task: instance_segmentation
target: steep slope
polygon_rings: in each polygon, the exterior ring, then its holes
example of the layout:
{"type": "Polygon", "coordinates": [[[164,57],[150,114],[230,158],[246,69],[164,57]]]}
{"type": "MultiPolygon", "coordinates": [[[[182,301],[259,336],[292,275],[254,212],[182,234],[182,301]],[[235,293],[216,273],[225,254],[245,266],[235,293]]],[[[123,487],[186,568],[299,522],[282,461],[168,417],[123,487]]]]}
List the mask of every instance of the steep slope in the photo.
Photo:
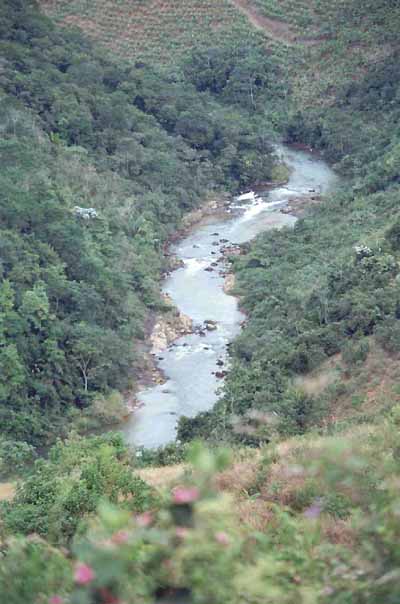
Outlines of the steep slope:
{"type": "MultiPolygon", "coordinates": [[[[114,392],[132,387],[140,362],[133,342],[143,337],[148,312],[165,309],[159,294],[159,278],[165,267],[162,248],[169,235],[177,228],[184,213],[199,205],[204,198],[225,188],[232,190],[253,180],[261,171],[269,179],[274,161],[269,143],[270,134],[237,105],[229,111],[209,95],[200,93],[187,78],[148,67],[128,65],[105,57],[78,32],[57,30],[49,19],[38,13],[35,2],[7,1],[0,6],[0,39],[2,63],[0,82],[1,157],[2,165],[0,201],[0,311],[0,414],[3,434],[36,444],[53,438],[74,420],[90,422],[84,410],[89,410],[94,399],[101,398],[102,409],[120,408],[114,420],[124,413],[122,397],[114,392]]],[[[239,77],[247,78],[246,68],[239,77]]]]}
{"type": "MultiPolygon", "coordinates": [[[[299,53],[302,46],[312,46],[320,44],[324,37],[317,29],[306,32],[299,28],[297,22],[290,18],[290,13],[287,7],[283,8],[279,6],[271,7],[269,11],[259,2],[252,0],[231,0],[233,5],[243,14],[247,17],[249,21],[255,28],[263,33],[266,38],[283,45],[288,46],[296,46],[299,53]]],[[[296,6],[296,11],[300,9],[299,2],[296,6]]]]}
{"type": "MultiPolygon", "coordinates": [[[[58,345],[58,324],[97,324],[96,336],[134,316],[139,332],[144,311],[159,304],[156,287],[160,266],[159,232],[166,238],[185,210],[199,202],[204,181],[233,186],[257,173],[273,127],[290,141],[309,142],[326,154],[346,177],[343,188],[290,230],[259,237],[235,263],[237,290],[249,315],[248,325],[232,349],[233,364],[223,398],[215,411],[186,424],[186,435],[240,442],[240,448],[207,450],[204,446],[178,443],[163,451],[132,454],[118,435],[71,437],[51,448],[46,459],[39,459],[18,484],[14,501],[1,503],[0,594],[9,604],[119,604],[123,602],[213,604],[300,604],[397,604],[400,600],[399,431],[398,380],[400,345],[400,160],[398,40],[397,2],[349,0],[258,0],[253,6],[271,18],[287,22],[301,35],[328,36],[319,47],[285,43],[280,66],[265,53],[265,45],[198,48],[185,63],[180,76],[121,66],[92,54],[91,46],[79,35],[54,30],[36,14],[26,15],[26,2],[11,0],[0,15],[2,37],[2,98],[1,277],[0,351],[3,427],[25,439],[44,435],[36,420],[46,416],[45,430],[54,429],[53,416],[48,413],[52,385],[57,388],[55,399],[67,404],[66,389],[82,395],[82,370],[64,384],[63,352],[70,350],[71,337],[58,345]],[[75,199],[101,210],[101,221],[80,218],[75,199]],[[321,14],[312,7],[327,9],[329,31],[321,32],[321,14]],[[142,467],[157,461],[180,463],[166,469],[142,467]],[[11,25],[8,16],[20,12],[11,25]],[[26,379],[26,393],[19,390],[26,379]]],[[[13,465],[32,457],[32,449],[8,440],[1,442],[1,456],[13,465]]],[[[74,351],[79,364],[83,352],[97,353],[102,338],[90,339],[84,329],[74,351]]],[[[103,349],[98,380],[110,371],[110,349],[103,349]]]]}
{"type": "Polygon", "coordinates": [[[117,3],[111,0],[94,0],[93,2],[56,0],[40,0],[41,8],[60,25],[78,26],[104,47],[127,60],[139,61],[144,59],[156,62],[168,62],[175,61],[182,55],[196,47],[217,44],[222,40],[233,41],[242,37],[252,37],[254,33],[244,17],[238,13],[228,0],[221,0],[217,5],[211,0],[171,0],[121,1],[117,3]]]}
{"type": "MultiPolygon", "coordinates": [[[[232,348],[233,365],[227,380],[223,398],[214,412],[182,423],[180,437],[186,439],[213,434],[218,441],[226,434],[227,419],[233,415],[232,438],[258,442],[276,432],[287,434],[306,431],[316,424],[333,423],[339,416],[353,422],[372,420],[397,402],[396,379],[389,379],[384,367],[387,354],[395,376],[398,361],[399,249],[397,240],[399,187],[400,112],[399,39],[395,31],[400,21],[400,6],[387,0],[367,7],[358,2],[318,3],[320,13],[316,12],[307,32],[311,35],[326,34],[318,45],[291,49],[285,63],[290,84],[288,113],[280,119],[288,142],[306,143],[322,151],[346,179],[342,191],[325,199],[322,205],[297,224],[295,230],[267,234],[258,238],[245,255],[234,261],[237,277],[236,290],[249,317],[248,325],[232,348]],[[304,376],[310,372],[318,378],[332,358],[341,359],[324,389],[312,394],[301,387],[304,376]],[[275,419],[271,426],[261,426],[257,437],[257,413],[272,413],[275,419]],[[372,383],[387,396],[376,396],[363,387],[365,383],[372,383]]],[[[303,6],[295,4],[285,13],[288,22],[295,23],[294,8],[303,6]]]]}

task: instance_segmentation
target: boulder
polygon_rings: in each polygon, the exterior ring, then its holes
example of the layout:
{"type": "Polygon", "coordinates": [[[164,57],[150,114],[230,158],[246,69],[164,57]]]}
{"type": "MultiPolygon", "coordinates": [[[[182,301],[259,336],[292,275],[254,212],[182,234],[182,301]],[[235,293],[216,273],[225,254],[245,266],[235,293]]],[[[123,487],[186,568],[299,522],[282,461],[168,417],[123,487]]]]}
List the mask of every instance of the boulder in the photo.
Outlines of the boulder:
{"type": "Polygon", "coordinates": [[[218,326],[216,321],[210,320],[206,320],[204,323],[205,328],[209,331],[213,331],[217,330],[218,326]]]}

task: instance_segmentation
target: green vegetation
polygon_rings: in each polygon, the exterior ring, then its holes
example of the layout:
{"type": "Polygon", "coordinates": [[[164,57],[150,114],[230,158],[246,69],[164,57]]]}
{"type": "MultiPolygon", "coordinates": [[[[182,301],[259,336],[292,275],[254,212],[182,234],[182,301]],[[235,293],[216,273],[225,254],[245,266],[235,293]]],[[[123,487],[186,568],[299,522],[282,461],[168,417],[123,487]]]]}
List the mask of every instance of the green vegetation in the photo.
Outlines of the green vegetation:
{"type": "Polygon", "coordinates": [[[80,27],[94,40],[113,53],[130,61],[146,61],[159,63],[175,62],[193,48],[218,44],[222,40],[233,43],[241,37],[257,38],[257,32],[251,28],[245,17],[240,15],[229,0],[219,0],[217,8],[213,0],[135,0],[131,1],[123,0],[73,0],[69,2],[62,0],[40,0],[39,4],[45,12],[59,24],[80,27]]]}
{"type": "MultiPolygon", "coordinates": [[[[182,419],[179,437],[185,441],[196,437],[238,439],[252,444],[268,439],[277,432],[286,436],[305,432],[315,425],[323,426],[330,417],[341,416],[336,404],[346,392],[357,401],[346,416],[357,421],[377,413],[377,408],[362,405],[359,392],[344,381],[346,374],[353,373],[356,380],[361,362],[370,362],[366,338],[381,345],[387,353],[398,355],[397,337],[400,299],[399,283],[398,212],[400,172],[399,156],[400,80],[398,65],[399,45],[387,23],[393,19],[400,23],[400,13],[388,12],[390,2],[382,2],[376,10],[383,20],[380,27],[372,30],[368,37],[370,58],[357,82],[345,72],[339,80],[339,69],[349,59],[343,45],[345,27],[361,27],[358,17],[363,14],[361,5],[354,4],[354,18],[342,27],[345,16],[342,5],[336,6],[335,29],[336,59],[343,57],[336,69],[336,82],[329,99],[318,97],[310,107],[303,96],[298,98],[295,79],[288,116],[285,121],[286,139],[291,142],[306,142],[322,151],[346,177],[343,190],[329,196],[317,210],[296,224],[295,229],[267,233],[259,237],[244,256],[233,260],[238,282],[236,290],[249,317],[249,323],[232,347],[233,364],[221,399],[214,410],[191,420],[182,419]],[[301,377],[321,369],[323,374],[330,359],[336,359],[343,352],[343,363],[337,362],[338,375],[334,383],[314,395],[301,387],[301,377]],[[254,429],[254,413],[274,414],[271,428],[254,429]],[[385,54],[377,60],[373,51],[386,43],[385,54]]],[[[307,69],[314,69],[319,51],[313,49],[309,57],[314,61],[307,69]]],[[[383,406],[388,408],[397,402],[396,396],[388,396],[383,406]]],[[[378,15],[369,13],[367,18],[372,21],[378,15]]],[[[385,351],[378,352],[384,359],[385,351]]]]}
{"type": "MultiPolygon", "coordinates": [[[[274,161],[270,148],[271,128],[254,119],[246,108],[257,89],[255,67],[244,60],[232,81],[243,105],[227,108],[205,92],[199,92],[183,74],[164,74],[152,68],[113,62],[96,51],[79,33],[60,32],[28,2],[3,2],[0,14],[2,63],[0,107],[3,136],[0,145],[2,168],[0,202],[1,254],[0,321],[0,412],[2,431],[8,437],[35,445],[45,443],[64,430],[66,421],[78,420],[96,397],[115,397],[112,391],[130,388],[140,360],[135,356],[133,341],[144,337],[144,323],[149,310],[163,309],[159,293],[163,244],[179,224],[183,214],[200,203],[206,195],[225,188],[234,189],[259,177],[270,179],[274,161]]],[[[277,78],[271,59],[263,69],[271,71],[271,79],[277,78]]]]}
{"type": "Polygon", "coordinates": [[[151,490],[141,479],[133,475],[132,454],[123,442],[121,435],[110,435],[99,437],[81,438],[74,436],[65,442],[59,442],[51,448],[48,459],[37,460],[29,476],[18,486],[14,500],[10,503],[4,504],[2,512],[5,518],[5,530],[19,534],[35,533],[55,543],[64,543],[73,537],[82,521],[95,513],[101,500],[106,500],[131,511],[142,512],[155,504],[156,499],[151,490]]]}
{"type": "MultiPolygon", "coordinates": [[[[137,602],[240,603],[244,601],[294,604],[300,601],[318,604],[370,604],[375,601],[395,604],[400,596],[398,578],[399,560],[398,477],[400,468],[398,454],[388,455],[388,451],[398,451],[398,410],[374,431],[359,431],[342,438],[295,440],[284,455],[270,446],[261,450],[259,457],[242,451],[232,468],[226,467],[229,457],[224,450],[213,455],[198,446],[192,448],[187,474],[172,490],[162,488],[160,500],[145,513],[133,516],[119,507],[102,504],[97,518],[93,518],[75,539],[69,557],[63,552],[52,549],[37,537],[9,541],[0,568],[0,590],[7,602],[33,604],[40,602],[86,603],[137,602]],[[224,490],[215,490],[215,482],[224,490]]],[[[71,455],[65,449],[60,461],[62,470],[71,455]]],[[[28,493],[31,487],[28,482],[25,489],[28,493]]]]}
{"type": "MultiPolygon", "coordinates": [[[[259,37],[234,44],[228,35],[204,48],[205,26],[213,19],[210,2],[157,3],[156,35],[128,36],[125,49],[116,38],[114,50],[127,57],[141,43],[145,59],[163,53],[164,68],[108,58],[77,31],[59,30],[37,12],[36,3],[9,0],[0,9],[2,64],[0,78],[1,171],[0,204],[0,411],[1,415],[0,470],[2,477],[20,475],[13,501],[1,503],[0,544],[0,599],[11,604],[168,604],[235,604],[397,604],[400,598],[399,446],[400,260],[400,147],[399,6],[388,0],[253,1],[258,10],[289,23],[299,38],[280,52],[267,51],[259,37]],[[143,336],[148,313],[163,308],[159,292],[163,246],[184,215],[212,191],[233,190],[276,173],[270,142],[278,131],[289,142],[305,142],[322,151],[344,176],[343,187],[290,229],[261,235],[233,260],[237,286],[249,322],[232,347],[232,364],[221,399],[214,410],[180,423],[180,442],[157,451],[130,452],[119,435],[63,438],[71,425],[87,426],[96,414],[109,417],[122,403],[121,391],[130,387],[140,363],[133,344],[143,336]],[[210,449],[188,442],[199,436],[211,446],[224,440],[230,450],[210,449]],[[187,11],[204,8],[204,18],[192,29],[187,11]],[[183,34],[170,40],[179,13],[183,34]],[[40,458],[34,446],[54,443],[40,458]],[[199,37],[195,44],[186,44],[194,29],[199,37]],[[183,54],[183,62],[165,64],[183,54]]],[[[104,42],[116,32],[117,16],[127,20],[127,3],[121,1],[105,25],[110,3],[55,2],[42,3],[60,22],[86,25],[95,14],[103,28],[92,35],[104,42]]],[[[135,9],[144,16],[155,3],[136,0],[135,9]]],[[[229,14],[245,27],[230,5],[229,14]]]]}

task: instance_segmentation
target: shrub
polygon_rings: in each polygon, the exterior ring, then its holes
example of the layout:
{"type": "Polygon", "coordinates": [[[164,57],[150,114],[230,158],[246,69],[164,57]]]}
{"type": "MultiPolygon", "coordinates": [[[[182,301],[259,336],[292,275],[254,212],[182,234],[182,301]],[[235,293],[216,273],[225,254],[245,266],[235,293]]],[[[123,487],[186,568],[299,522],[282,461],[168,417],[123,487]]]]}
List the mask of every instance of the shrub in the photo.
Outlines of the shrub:
{"type": "Polygon", "coordinates": [[[347,341],[342,350],[342,359],[348,367],[363,363],[367,358],[370,349],[369,342],[367,338],[362,338],[362,339],[353,341],[353,340],[347,341]]]}
{"type": "Polygon", "coordinates": [[[167,466],[181,463],[187,460],[188,449],[187,445],[178,440],[174,442],[154,450],[148,449],[138,449],[136,452],[136,466],[140,467],[155,466],[167,466]]]}
{"type": "Polygon", "coordinates": [[[31,472],[24,482],[19,483],[14,501],[10,503],[4,503],[2,508],[4,523],[7,531],[21,534],[37,533],[48,538],[52,542],[68,542],[75,534],[80,524],[96,511],[100,501],[105,498],[115,503],[119,502],[126,508],[139,512],[157,503],[152,489],[142,480],[133,474],[133,467],[129,452],[120,435],[111,434],[106,436],[85,438],[74,436],[64,443],[60,441],[50,451],[48,460],[41,459],[36,462],[31,472]]]}
{"type": "Polygon", "coordinates": [[[51,547],[39,538],[35,537],[29,540],[14,538],[3,547],[0,556],[0,591],[2,602],[9,604],[31,604],[48,603],[52,597],[56,595],[60,597],[59,601],[63,602],[62,596],[71,591],[72,585],[72,568],[65,555],[51,547]]]}
{"type": "Polygon", "coordinates": [[[381,344],[383,348],[392,353],[396,353],[400,352],[400,320],[394,317],[390,317],[376,327],[375,333],[377,341],[381,344]]]}
{"type": "Polygon", "coordinates": [[[36,457],[36,451],[34,447],[23,441],[8,440],[4,438],[0,440],[0,477],[9,477],[22,472],[27,469],[27,466],[33,462],[36,457]]]}

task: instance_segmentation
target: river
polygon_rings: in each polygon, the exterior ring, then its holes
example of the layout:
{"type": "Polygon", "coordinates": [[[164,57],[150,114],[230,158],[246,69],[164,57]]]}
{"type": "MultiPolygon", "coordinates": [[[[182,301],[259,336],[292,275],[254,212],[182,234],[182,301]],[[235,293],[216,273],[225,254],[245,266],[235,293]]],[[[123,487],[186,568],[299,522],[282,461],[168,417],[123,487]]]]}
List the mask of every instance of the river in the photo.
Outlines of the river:
{"type": "Polygon", "coordinates": [[[280,213],[280,209],[294,197],[310,195],[311,190],[323,195],[336,186],[337,177],[325,162],[309,153],[280,146],[279,151],[291,171],[288,184],[260,194],[260,198],[246,203],[237,210],[237,202],[232,201],[232,216],[209,218],[193,228],[189,235],[175,245],[171,250],[185,265],[171,273],[164,283],[163,291],[168,294],[178,309],[193,319],[195,325],[202,325],[207,319],[216,322],[218,328],[203,335],[196,333],[180,338],[159,356],[158,364],[166,378],[166,383],[150,387],[140,392],[138,396],[141,406],[131,417],[123,429],[127,442],[140,447],[155,448],[175,440],[178,420],[183,415],[191,417],[211,408],[218,398],[218,390],[224,383],[215,374],[227,368],[227,346],[239,333],[244,316],[239,310],[236,298],[223,292],[224,279],[217,267],[212,273],[205,270],[221,256],[222,239],[238,245],[248,241],[263,231],[293,225],[296,219],[293,215],[280,213]]]}

